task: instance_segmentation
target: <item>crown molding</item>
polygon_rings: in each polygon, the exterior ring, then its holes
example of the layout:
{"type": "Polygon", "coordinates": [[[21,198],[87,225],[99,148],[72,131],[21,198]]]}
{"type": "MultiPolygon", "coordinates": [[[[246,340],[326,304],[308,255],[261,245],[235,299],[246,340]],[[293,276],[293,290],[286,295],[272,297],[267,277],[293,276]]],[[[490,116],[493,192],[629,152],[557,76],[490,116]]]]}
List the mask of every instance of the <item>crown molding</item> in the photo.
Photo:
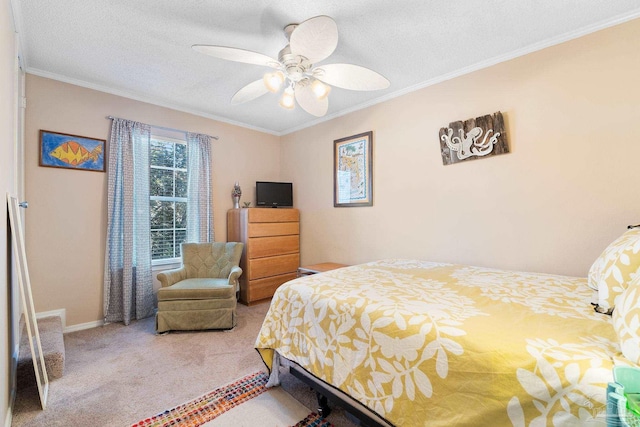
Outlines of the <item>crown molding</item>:
{"type": "Polygon", "coordinates": [[[505,54],[497,56],[457,70],[436,77],[366,102],[315,120],[302,125],[287,129],[281,132],[282,136],[340,117],[344,115],[370,107],[424,88],[502,63],[550,47],[611,27],[627,22],[640,17],[640,8],[634,11],[592,25],[532,44],[505,54]]]}
{"type": "Polygon", "coordinates": [[[237,126],[260,132],[277,136],[281,136],[279,133],[272,130],[258,127],[226,118],[214,115],[156,98],[142,95],[135,92],[121,90],[102,85],[68,77],[31,67],[27,67],[26,73],[50,79],[102,92],[138,101],[183,112],[237,126]]]}
{"type": "MultiPolygon", "coordinates": [[[[614,26],[636,19],[640,17],[640,8],[627,13],[616,16],[606,20],[535,43],[508,53],[484,60],[471,65],[433,78],[371,100],[296,126],[279,131],[259,127],[204,112],[156,98],[142,95],[135,92],[111,88],[106,86],[68,77],[27,66],[26,72],[35,75],[139,101],[183,112],[252,130],[280,137],[338,118],[343,116],[419,90],[458,77],[550,47],[614,26]]],[[[19,0],[12,0],[11,3],[14,7],[14,19],[17,31],[19,31],[20,23],[19,0]]],[[[22,53],[23,64],[28,65],[24,47],[22,53]]]]}
{"type": "Polygon", "coordinates": [[[26,53],[25,38],[22,33],[22,11],[20,3],[20,0],[10,0],[10,8],[12,16],[13,25],[14,31],[17,35],[17,41],[18,57],[20,69],[24,71],[26,67],[27,62],[26,53]]]}

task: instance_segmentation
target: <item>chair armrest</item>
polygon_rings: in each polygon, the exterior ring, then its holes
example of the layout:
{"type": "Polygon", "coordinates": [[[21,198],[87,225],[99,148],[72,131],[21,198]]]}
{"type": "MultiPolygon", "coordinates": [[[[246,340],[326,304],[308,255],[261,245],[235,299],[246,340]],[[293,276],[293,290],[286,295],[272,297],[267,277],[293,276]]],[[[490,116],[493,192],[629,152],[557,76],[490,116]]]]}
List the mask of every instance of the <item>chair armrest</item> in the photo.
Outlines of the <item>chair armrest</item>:
{"type": "Polygon", "coordinates": [[[166,270],[162,272],[157,274],[157,277],[160,282],[162,287],[167,287],[187,278],[186,275],[186,269],[183,267],[181,267],[176,269],[166,270]]]}
{"type": "Polygon", "coordinates": [[[234,286],[236,290],[239,290],[239,287],[238,280],[242,273],[243,272],[241,268],[237,266],[234,266],[231,270],[228,278],[229,284],[234,286]]]}

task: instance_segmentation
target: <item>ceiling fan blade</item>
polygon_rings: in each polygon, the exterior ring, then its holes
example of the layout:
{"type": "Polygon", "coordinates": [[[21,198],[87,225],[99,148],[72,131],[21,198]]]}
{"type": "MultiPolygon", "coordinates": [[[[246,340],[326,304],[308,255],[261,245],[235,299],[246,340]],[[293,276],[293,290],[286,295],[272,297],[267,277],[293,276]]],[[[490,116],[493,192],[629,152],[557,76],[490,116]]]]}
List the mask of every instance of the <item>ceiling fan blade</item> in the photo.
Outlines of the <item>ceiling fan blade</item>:
{"type": "Polygon", "coordinates": [[[252,51],[231,47],[207,45],[193,45],[192,48],[198,52],[212,56],[221,59],[238,62],[272,67],[277,68],[279,63],[278,61],[266,55],[252,51]]]}
{"type": "Polygon", "coordinates": [[[234,94],[231,100],[231,104],[235,105],[250,101],[255,99],[267,93],[268,91],[263,81],[263,79],[259,79],[247,85],[234,94]]]}
{"type": "Polygon", "coordinates": [[[314,68],[313,73],[314,77],[321,81],[330,85],[345,89],[354,90],[365,91],[385,89],[390,86],[390,81],[378,73],[365,67],[349,64],[329,64],[314,68]]]}
{"type": "Polygon", "coordinates": [[[307,84],[308,85],[296,85],[295,90],[295,98],[299,105],[308,113],[318,117],[322,117],[327,113],[328,107],[328,99],[326,98],[320,100],[316,97],[311,88],[311,85],[307,84]]]}
{"type": "Polygon", "coordinates": [[[298,25],[291,34],[290,39],[290,46],[292,53],[306,57],[312,63],[318,62],[326,58],[332,54],[336,48],[338,41],[338,32],[336,23],[332,18],[322,15],[307,20],[298,25]]]}

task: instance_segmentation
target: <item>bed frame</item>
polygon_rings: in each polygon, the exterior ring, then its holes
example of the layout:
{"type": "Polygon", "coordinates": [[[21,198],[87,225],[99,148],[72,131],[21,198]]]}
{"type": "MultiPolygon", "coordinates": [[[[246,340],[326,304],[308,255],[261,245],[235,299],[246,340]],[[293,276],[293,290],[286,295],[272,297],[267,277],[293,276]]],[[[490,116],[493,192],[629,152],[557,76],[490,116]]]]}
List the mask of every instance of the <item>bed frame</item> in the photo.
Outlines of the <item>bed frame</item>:
{"type": "Polygon", "coordinates": [[[328,404],[329,401],[335,402],[360,421],[360,425],[364,427],[394,427],[388,422],[371,410],[342,391],[319,379],[307,371],[295,362],[281,357],[287,361],[284,365],[289,366],[289,371],[292,375],[311,387],[316,392],[319,407],[318,412],[324,419],[330,414],[331,410],[328,404]]]}

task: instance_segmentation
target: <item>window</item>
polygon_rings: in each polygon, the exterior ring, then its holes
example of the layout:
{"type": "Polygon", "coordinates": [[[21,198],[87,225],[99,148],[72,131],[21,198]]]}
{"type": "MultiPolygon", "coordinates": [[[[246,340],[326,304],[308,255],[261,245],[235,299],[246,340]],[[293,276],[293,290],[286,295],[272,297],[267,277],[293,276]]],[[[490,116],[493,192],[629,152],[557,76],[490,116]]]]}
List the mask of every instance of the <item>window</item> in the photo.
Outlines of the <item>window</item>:
{"type": "Polygon", "coordinates": [[[187,184],[188,180],[187,163],[187,147],[185,141],[163,138],[152,136],[150,144],[150,224],[152,261],[154,265],[179,261],[180,255],[180,244],[186,240],[187,228],[187,184]]]}

